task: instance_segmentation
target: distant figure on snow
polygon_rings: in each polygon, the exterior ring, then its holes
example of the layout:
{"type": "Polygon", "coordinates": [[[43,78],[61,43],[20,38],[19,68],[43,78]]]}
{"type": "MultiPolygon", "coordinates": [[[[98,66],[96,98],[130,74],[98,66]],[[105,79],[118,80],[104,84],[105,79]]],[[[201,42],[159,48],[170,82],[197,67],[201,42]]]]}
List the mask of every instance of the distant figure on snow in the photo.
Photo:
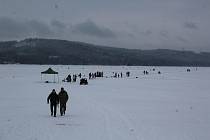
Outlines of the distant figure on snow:
{"type": "Polygon", "coordinates": [[[63,115],[65,115],[66,108],[66,104],[69,98],[68,94],[67,93],[62,86],[61,90],[58,95],[60,103],[60,113],[61,117],[63,115]]]}
{"type": "Polygon", "coordinates": [[[47,99],[47,101],[48,105],[50,100],[50,104],[51,116],[55,115],[53,116],[56,117],[56,112],[57,104],[59,103],[59,99],[57,94],[55,90],[54,88],[51,93],[49,95],[47,99]]]}
{"type": "Polygon", "coordinates": [[[80,79],[82,75],[82,74],[80,72],[78,75],[80,79]]]}
{"type": "Polygon", "coordinates": [[[129,77],[130,77],[130,72],[126,72],[126,76],[129,77]]]}
{"type": "Polygon", "coordinates": [[[89,73],[89,79],[91,79],[92,75],[93,74],[89,73]]]}
{"type": "Polygon", "coordinates": [[[68,81],[66,82],[71,82],[71,75],[69,74],[66,79],[68,81]]]}

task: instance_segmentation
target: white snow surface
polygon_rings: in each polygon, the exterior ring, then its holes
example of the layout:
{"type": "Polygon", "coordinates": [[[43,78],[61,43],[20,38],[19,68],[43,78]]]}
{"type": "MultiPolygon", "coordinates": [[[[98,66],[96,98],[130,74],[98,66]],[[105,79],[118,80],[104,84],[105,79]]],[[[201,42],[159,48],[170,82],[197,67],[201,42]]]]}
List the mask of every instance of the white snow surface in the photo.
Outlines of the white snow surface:
{"type": "MultiPolygon", "coordinates": [[[[0,65],[0,140],[62,140],[66,139],[73,140],[210,140],[210,68],[205,68],[201,67],[197,68],[192,67],[190,72],[186,71],[187,67],[167,67],[115,66],[92,66],[40,65],[0,65]],[[66,116],[60,116],[59,111],[56,117],[50,117],[50,111],[49,104],[47,104],[47,97],[54,87],[57,92],[59,92],[62,86],[69,94],[70,98],[67,104],[66,116]],[[89,72],[94,72],[98,71],[104,71],[104,78],[97,78],[93,80],[88,79],[89,85],[79,85],[79,80],[75,83],[67,83],[62,81],[69,73],[74,74],[82,73],[87,77],[89,72]],[[41,79],[41,72],[50,67],[59,72],[59,83],[44,83],[41,79]],[[111,78],[112,72],[120,72],[123,71],[123,78],[111,78]],[[131,75],[129,78],[125,77],[125,71],[130,71],[131,75]],[[143,75],[143,70],[148,70],[150,75],[143,75]],[[156,74],[159,70],[163,74],[156,74]],[[157,70],[152,71],[153,67],[157,70]]],[[[44,80],[48,78],[51,80],[53,76],[43,76],[44,80]]]]}

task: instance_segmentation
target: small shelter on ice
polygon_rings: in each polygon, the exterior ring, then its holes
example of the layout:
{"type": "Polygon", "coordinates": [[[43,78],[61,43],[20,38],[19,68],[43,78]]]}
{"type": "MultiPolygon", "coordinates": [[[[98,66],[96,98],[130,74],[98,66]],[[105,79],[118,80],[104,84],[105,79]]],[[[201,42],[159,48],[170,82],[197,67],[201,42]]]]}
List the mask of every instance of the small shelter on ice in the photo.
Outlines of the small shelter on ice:
{"type": "MultiPolygon", "coordinates": [[[[52,77],[51,75],[53,75],[53,81],[55,84],[56,81],[59,82],[59,79],[58,72],[55,71],[51,68],[49,68],[45,71],[41,72],[41,80],[43,80],[43,75],[47,75],[50,75],[52,77]],[[57,76],[57,81],[56,78],[56,74],[57,76]]],[[[49,76],[48,77],[48,80],[46,80],[46,76],[44,78],[44,79],[46,83],[49,83],[50,82],[52,78],[49,80],[49,76]]]]}

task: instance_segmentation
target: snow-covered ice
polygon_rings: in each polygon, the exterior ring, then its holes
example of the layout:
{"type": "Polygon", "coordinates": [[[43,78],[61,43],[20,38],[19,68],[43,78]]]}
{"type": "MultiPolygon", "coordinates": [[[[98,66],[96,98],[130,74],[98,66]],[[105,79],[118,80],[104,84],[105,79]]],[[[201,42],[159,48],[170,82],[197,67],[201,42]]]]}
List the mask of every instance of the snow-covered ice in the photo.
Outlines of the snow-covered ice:
{"type": "MultiPolygon", "coordinates": [[[[145,67],[135,66],[131,67],[123,66],[73,66],[57,65],[53,66],[41,65],[0,65],[0,124],[0,140],[55,140],[59,139],[84,140],[210,140],[210,68],[190,68],[192,72],[186,72],[187,67],[145,67]],[[67,111],[65,116],[51,117],[49,106],[46,101],[47,97],[54,87],[58,93],[63,86],[70,96],[70,100],[67,104],[67,111]],[[88,80],[89,85],[85,86],[80,86],[78,81],[75,83],[65,83],[61,80],[70,73],[72,74],[81,73],[87,76],[89,72],[95,72],[98,70],[104,72],[104,78],[97,78],[93,80],[88,80]],[[59,83],[44,83],[41,79],[41,72],[50,67],[59,72],[59,83]],[[128,78],[111,78],[113,72],[120,72],[122,71],[124,75],[126,71],[130,71],[132,75],[128,78]],[[148,70],[150,75],[143,75],[143,70],[148,70]],[[156,74],[159,70],[163,74],[156,74]],[[152,71],[153,68],[157,70],[152,71]]],[[[53,76],[47,76],[44,78],[52,80],[53,76]]]]}

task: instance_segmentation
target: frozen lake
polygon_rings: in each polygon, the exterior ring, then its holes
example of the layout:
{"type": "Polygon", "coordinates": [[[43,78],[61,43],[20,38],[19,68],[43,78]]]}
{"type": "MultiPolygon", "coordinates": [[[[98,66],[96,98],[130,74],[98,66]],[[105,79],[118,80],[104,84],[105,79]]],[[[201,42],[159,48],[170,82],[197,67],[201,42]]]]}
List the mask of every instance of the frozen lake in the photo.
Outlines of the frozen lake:
{"type": "Polygon", "coordinates": [[[94,66],[40,65],[0,65],[0,83],[1,89],[0,96],[0,140],[55,140],[59,139],[84,140],[210,140],[210,134],[210,68],[199,68],[192,67],[190,72],[186,72],[188,67],[148,67],[134,66],[130,67],[126,66],[94,66]],[[59,93],[61,86],[67,91],[70,97],[67,107],[67,111],[65,117],[58,114],[56,118],[50,116],[50,110],[46,100],[53,88],[59,93]],[[61,82],[69,73],[74,74],[83,73],[81,74],[88,78],[88,72],[104,71],[104,78],[88,79],[89,84],[86,86],[80,86],[78,81],[74,83],[61,82]],[[44,83],[45,80],[53,80],[54,76],[43,76],[41,82],[41,72],[50,67],[59,72],[59,83],[44,83]],[[123,78],[112,78],[114,72],[123,73],[123,78]],[[127,71],[131,73],[130,77],[124,76],[127,71]],[[148,75],[143,74],[144,69],[148,71],[148,75]],[[157,73],[161,70],[161,74],[157,73]]]}

